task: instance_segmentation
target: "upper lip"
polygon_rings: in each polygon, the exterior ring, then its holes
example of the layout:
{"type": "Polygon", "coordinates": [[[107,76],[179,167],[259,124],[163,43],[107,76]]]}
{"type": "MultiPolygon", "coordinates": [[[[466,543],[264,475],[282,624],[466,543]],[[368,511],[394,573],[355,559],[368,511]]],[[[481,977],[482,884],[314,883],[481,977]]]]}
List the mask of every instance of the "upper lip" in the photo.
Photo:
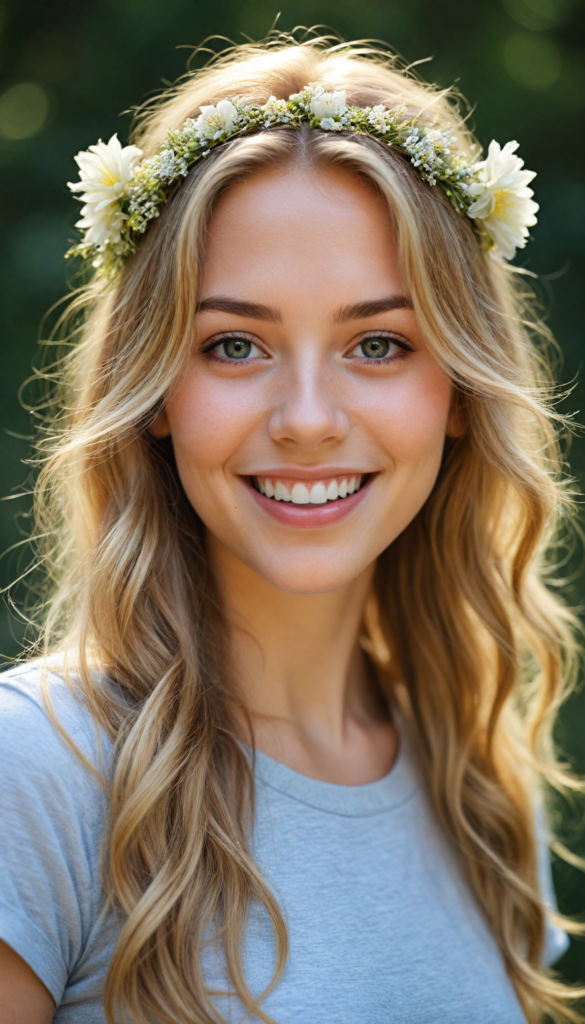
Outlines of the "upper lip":
{"type": "Polygon", "coordinates": [[[361,476],[370,475],[377,471],[362,469],[332,466],[310,467],[283,467],[262,469],[243,475],[259,477],[296,479],[306,481],[320,481],[328,478],[361,476]]]}

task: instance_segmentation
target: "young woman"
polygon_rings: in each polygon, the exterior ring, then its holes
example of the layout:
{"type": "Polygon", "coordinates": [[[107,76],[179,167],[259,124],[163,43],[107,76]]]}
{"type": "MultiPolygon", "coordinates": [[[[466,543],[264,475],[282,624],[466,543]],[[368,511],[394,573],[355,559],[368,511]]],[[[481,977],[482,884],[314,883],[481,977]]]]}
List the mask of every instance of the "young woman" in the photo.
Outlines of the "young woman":
{"type": "Polygon", "coordinates": [[[54,586],[45,625],[45,655],[2,675],[1,696],[0,979],[2,1024],[102,1024],[124,1019],[146,1024],[213,1024],[247,1019],[284,1024],[496,1024],[572,1018],[567,989],[546,970],[566,946],[566,935],[549,920],[553,900],[539,786],[562,779],[549,743],[552,718],[574,669],[573,618],[541,580],[567,499],[560,473],[542,326],[530,323],[529,295],[507,262],[524,243],[537,208],[514,143],[491,146],[485,162],[449,99],[415,79],[380,51],[282,39],[235,49],[170,92],[142,122],[133,145],[122,148],[116,137],[79,155],[82,243],[93,277],[73,309],[76,345],[64,361],[59,409],[38,489],[37,515],[54,586]]]}

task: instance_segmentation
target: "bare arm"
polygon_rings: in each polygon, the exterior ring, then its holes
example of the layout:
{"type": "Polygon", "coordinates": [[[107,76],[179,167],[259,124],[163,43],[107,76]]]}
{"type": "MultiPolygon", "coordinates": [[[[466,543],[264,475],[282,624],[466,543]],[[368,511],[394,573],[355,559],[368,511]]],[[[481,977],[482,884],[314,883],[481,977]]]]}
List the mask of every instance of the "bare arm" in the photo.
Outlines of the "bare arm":
{"type": "Polygon", "coordinates": [[[51,1024],[55,1010],[55,1003],[48,990],[29,966],[10,946],[0,940],[0,1024],[51,1024]]]}

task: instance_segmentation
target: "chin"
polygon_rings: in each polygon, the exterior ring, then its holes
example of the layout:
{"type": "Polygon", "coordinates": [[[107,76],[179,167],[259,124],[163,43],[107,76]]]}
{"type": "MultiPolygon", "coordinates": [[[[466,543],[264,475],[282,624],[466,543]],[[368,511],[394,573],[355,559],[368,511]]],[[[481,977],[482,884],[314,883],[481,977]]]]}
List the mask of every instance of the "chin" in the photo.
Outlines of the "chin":
{"type": "Polygon", "coordinates": [[[268,562],[254,560],[249,566],[272,586],[280,591],[299,594],[322,594],[337,590],[348,584],[367,567],[368,561],[358,564],[352,559],[344,564],[344,560],[337,551],[323,552],[321,558],[318,552],[310,551],[303,554],[298,553],[290,558],[275,558],[268,562]]]}

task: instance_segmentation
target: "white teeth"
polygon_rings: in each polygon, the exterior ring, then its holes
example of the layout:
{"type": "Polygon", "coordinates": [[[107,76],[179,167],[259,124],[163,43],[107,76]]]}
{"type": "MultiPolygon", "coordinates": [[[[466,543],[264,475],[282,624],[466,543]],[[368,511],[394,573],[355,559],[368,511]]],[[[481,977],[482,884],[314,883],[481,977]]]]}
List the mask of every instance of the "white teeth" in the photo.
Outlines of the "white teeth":
{"type": "Polygon", "coordinates": [[[345,498],[359,490],[363,477],[359,475],[348,478],[343,478],[339,484],[334,479],[327,485],[322,481],[318,481],[311,486],[298,482],[294,484],[291,491],[285,484],[278,480],[274,483],[268,478],[261,479],[256,477],[258,488],[261,493],[269,498],[273,498],[278,501],[291,502],[298,505],[309,504],[319,505],[327,502],[345,498]]]}
{"type": "Polygon", "coordinates": [[[306,485],[302,483],[296,483],[293,487],[291,494],[291,502],[297,504],[306,504],[310,502],[310,498],[309,491],[306,485]]]}
{"type": "Polygon", "coordinates": [[[318,482],[311,487],[310,494],[310,502],[313,504],[322,504],[327,502],[327,491],[323,482],[318,482]]]}

